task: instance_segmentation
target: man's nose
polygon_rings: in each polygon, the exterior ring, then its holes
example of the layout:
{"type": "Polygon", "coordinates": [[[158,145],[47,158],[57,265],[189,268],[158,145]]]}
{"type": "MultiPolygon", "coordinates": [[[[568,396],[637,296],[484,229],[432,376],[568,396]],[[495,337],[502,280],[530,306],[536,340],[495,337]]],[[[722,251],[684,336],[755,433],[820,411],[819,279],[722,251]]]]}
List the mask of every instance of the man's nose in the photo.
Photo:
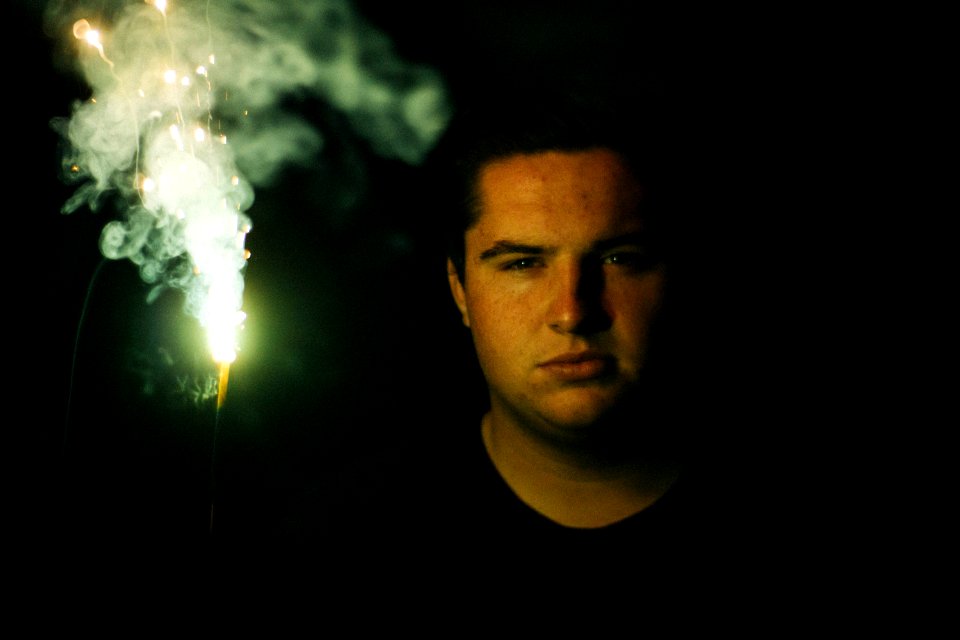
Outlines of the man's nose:
{"type": "Polygon", "coordinates": [[[610,319],[603,306],[603,274],[601,268],[577,263],[571,263],[557,268],[555,272],[548,313],[548,326],[558,333],[587,334],[603,330],[609,327],[610,319]]]}

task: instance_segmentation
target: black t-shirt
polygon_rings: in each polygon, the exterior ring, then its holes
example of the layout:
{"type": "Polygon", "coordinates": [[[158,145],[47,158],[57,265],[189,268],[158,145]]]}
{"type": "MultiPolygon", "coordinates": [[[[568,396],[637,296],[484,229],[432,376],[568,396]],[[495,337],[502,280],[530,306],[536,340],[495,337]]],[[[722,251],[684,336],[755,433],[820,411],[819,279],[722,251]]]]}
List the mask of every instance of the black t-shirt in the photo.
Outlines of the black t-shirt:
{"type": "Polygon", "coordinates": [[[444,580],[503,578],[520,582],[559,580],[573,576],[600,581],[641,575],[652,581],[683,582],[712,570],[708,564],[719,556],[715,548],[722,537],[723,522],[715,519],[715,502],[694,467],[684,471],[669,491],[650,507],[620,522],[602,528],[580,529],[559,525],[522,502],[500,476],[486,453],[478,425],[425,448],[422,442],[385,448],[376,453],[348,458],[339,470],[327,474],[325,482],[304,496],[286,521],[277,544],[285,562],[299,571],[309,566],[318,567],[322,573],[383,578],[413,570],[444,580]]]}
{"type": "MultiPolygon", "coordinates": [[[[218,588],[241,594],[279,591],[296,598],[315,593],[334,594],[337,602],[368,603],[371,617],[389,602],[421,603],[408,613],[418,620],[439,621],[437,607],[460,607],[463,621],[476,622],[483,616],[519,611],[529,623],[541,613],[555,626],[567,618],[603,622],[610,629],[655,617],[680,631],[686,623],[711,622],[708,616],[733,611],[752,618],[757,594],[771,591],[758,570],[761,549],[769,548],[768,531],[756,525],[765,508],[717,474],[715,464],[708,468],[691,460],[669,491],[647,509],[605,528],[579,529],[558,525],[523,503],[504,482],[485,452],[478,421],[445,430],[443,436],[403,442],[344,457],[336,469],[323,469],[322,482],[296,497],[274,533],[257,540],[239,539],[218,549],[218,588]]],[[[770,560],[771,571],[779,571],[778,561],[770,560]]]]}

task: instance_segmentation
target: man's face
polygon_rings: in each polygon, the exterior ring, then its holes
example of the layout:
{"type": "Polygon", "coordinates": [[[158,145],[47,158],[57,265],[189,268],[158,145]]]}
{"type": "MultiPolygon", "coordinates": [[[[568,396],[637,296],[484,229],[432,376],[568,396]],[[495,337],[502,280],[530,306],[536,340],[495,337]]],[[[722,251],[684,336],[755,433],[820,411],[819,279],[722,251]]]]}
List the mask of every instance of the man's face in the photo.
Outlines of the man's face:
{"type": "Polygon", "coordinates": [[[665,269],[651,257],[640,209],[642,190],[617,153],[603,149],[573,152],[550,152],[513,156],[488,164],[479,175],[480,217],[465,235],[466,256],[463,283],[452,272],[450,286],[465,323],[471,330],[481,367],[489,384],[492,412],[556,434],[571,436],[610,412],[638,385],[648,349],[648,336],[663,295],[665,269]]]}

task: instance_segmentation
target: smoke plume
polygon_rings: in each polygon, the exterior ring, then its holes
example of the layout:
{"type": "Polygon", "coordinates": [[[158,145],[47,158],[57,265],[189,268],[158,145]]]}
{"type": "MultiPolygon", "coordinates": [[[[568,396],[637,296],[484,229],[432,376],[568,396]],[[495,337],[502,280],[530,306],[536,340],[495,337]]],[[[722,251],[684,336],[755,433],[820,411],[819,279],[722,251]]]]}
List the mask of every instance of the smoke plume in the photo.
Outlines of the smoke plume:
{"type": "Polygon", "coordinates": [[[242,321],[241,304],[246,253],[243,240],[253,225],[249,213],[257,186],[271,184],[286,165],[307,163],[323,151],[324,135],[315,124],[286,107],[293,98],[317,98],[342,113],[352,128],[377,154],[417,165],[425,156],[447,123],[449,109],[444,84],[435,69],[401,60],[387,35],[368,24],[346,0],[301,0],[293,3],[270,0],[104,0],[85,2],[53,0],[45,11],[47,33],[75,44],[76,65],[91,89],[90,99],[75,102],[70,115],[53,121],[65,144],[64,175],[76,188],[61,210],[68,214],[84,206],[96,211],[107,200],[120,203],[121,214],[103,228],[99,247],[105,257],[133,261],[144,281],[154,285],[151,296],[168,286],[185,292],[185,307],[207,330],[215,360],[229,362],[234,352],[232,331],[242,321]]]}

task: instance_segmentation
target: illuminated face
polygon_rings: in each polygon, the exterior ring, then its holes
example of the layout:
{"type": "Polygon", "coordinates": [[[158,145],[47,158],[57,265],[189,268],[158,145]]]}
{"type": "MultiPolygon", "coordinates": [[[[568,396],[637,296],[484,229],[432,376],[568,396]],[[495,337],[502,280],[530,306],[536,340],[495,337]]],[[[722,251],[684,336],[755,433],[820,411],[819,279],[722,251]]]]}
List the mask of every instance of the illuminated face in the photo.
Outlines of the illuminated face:
{"type": "Polygon", "coordinates": [[[619,155],[606,149],[571,152],[551,152],[510,156],[487,165],[478,177],[479,221],[465,233],[465,262],[463,283],[451,272],[449,284],[465,325],[471,329],[479,360],[490,389],[492,416],[557,434],[572,435],[611,412],[639,382],[648,349],[648,336],[664,292],[664,268],[648,252],[639,206],[643,192],[619,155]]]}

